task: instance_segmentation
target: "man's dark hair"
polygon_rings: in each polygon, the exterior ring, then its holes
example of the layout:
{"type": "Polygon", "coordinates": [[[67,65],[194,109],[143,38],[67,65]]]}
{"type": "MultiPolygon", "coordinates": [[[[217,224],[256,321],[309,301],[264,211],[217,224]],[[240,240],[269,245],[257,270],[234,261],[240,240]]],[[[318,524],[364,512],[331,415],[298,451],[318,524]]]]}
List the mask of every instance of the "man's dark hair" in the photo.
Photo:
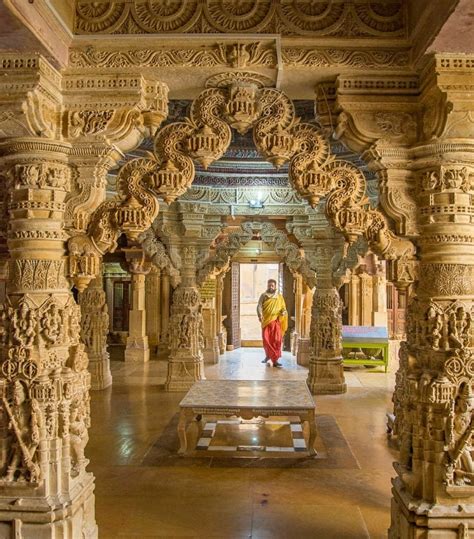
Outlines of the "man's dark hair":
{"type": "Polygon", "coordinates": [[[272,282],[276,285],[277,285],[277,281],[274,279],[269,279],[267,282],[267,284],[271,282],[272,282]]]}

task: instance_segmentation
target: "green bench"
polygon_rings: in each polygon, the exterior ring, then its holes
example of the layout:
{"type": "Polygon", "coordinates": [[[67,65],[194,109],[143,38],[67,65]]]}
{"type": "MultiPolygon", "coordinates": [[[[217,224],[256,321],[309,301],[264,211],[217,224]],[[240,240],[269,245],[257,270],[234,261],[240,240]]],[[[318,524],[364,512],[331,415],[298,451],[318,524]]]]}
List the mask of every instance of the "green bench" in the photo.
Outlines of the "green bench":
{"type": "Polygon", "coordinates": [[[384,366],[384,372],[387,372],[389,356],[388,339],[388,331],[386,327],[356,326],[342,326],[342,345],[343,365],[359,365],[375,367],[380,366],[384,366]],[[355,349],[364,350],[377,350],[377,357],[381,354],[381,358],[372,359],[365,354],[365,357],[357,357],[357,352],[351,354],[350,351],[355,349]]]}

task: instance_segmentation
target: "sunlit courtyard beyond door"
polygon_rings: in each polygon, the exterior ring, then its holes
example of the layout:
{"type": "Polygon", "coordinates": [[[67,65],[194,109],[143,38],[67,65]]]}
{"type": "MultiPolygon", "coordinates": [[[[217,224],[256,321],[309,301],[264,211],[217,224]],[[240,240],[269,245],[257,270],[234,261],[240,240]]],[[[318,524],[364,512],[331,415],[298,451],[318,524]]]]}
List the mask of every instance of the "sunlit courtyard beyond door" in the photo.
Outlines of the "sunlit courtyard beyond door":
{"type": "Polygon", "coordinates": [[[242,346],[261,346],[261,327],[258,319],[256,310],[259,297],[267,289],[267,280],[272,279],[279,280],[279,265],[276,263],[242,263],[240,266],[240,319],[242,346]]]}

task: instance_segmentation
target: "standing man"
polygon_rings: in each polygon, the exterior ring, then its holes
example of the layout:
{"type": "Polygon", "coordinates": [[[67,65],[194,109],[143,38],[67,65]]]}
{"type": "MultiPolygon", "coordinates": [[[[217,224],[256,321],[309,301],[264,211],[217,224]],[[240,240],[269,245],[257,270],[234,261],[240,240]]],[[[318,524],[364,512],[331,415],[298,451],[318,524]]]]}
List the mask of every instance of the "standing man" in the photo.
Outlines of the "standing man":
{"type": "Polygon", "coordinates": [[[273,278],[267,281],[267,290],[260,296],[257,307],[257,312],[262,328],[262,335],[263,345],[266,356],[262,363],[267,363],[273,367],[280,367],[282,366],[278,361],[281,355],[282,345],[282,340],[288,326],[288,319],[285,302],[283,296],[277,290],[277,283],[273,278]]]}

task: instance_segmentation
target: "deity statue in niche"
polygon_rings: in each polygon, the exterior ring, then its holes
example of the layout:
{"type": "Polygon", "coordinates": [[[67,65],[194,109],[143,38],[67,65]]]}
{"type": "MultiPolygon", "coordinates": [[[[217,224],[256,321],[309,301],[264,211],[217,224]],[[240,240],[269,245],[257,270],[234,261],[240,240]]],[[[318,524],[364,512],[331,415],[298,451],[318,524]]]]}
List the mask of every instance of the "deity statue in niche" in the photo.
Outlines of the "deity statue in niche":
{"type": "Polygon", "coordinates": [[[27,389],[20,381],[16,381],[11,388],[12,392],[11,403],[4,396],[3,404],[8,420],[8,427],[12,432],[12,442],[10,446],[7,463],[6,472],[3,478],[4,481],[11,482],[16,480],[38,482],[40,473],[39,467],[34,460],[35,455],[39,442],[39,424],[40,412],[36,399],[28,399],[27,389]]]}
{"type": "Polygon", "coordinates": [[[88,431],[88,425],[87,414],[84,403],[79,401],[74,401],[71,405],[69,427],[71,455],[71,464],[72,462],[71,473],[72,476],[77,476],[85,465],[86,458],[85,460],[84,450],[89,438],[88,431]]]}
{"type": "Polygon", "coordinates": [[[52,344],[56,344],[59,340],[62,332],[63,322],[60,311],[57,305],[53,303],[45,313],[41,321],[42,330],[42,334],[47,343],[52,344]]]}
{"type": "Polygon", "coordinates": [[[12,324],[12,338],[14,344],[20,344],[28,347],[33,345],[36,332],[36,316],[26,303],[22,302],[19,306],[18,310],[13,310],[11,322],[12,324]]]}
{"type": "Polygon", "coordinates": [[[472,456],[472,435],[474,431],[474,420],[473,416],[474,404],[474,396],[471,385],[466,382],[461,384],[459,391],[454,401],[446,426],[446,435],[449,460],[447,467],[447,479],[448,483],[454,483],[458,485],[474,483],[474,462],[472,456]]]}

